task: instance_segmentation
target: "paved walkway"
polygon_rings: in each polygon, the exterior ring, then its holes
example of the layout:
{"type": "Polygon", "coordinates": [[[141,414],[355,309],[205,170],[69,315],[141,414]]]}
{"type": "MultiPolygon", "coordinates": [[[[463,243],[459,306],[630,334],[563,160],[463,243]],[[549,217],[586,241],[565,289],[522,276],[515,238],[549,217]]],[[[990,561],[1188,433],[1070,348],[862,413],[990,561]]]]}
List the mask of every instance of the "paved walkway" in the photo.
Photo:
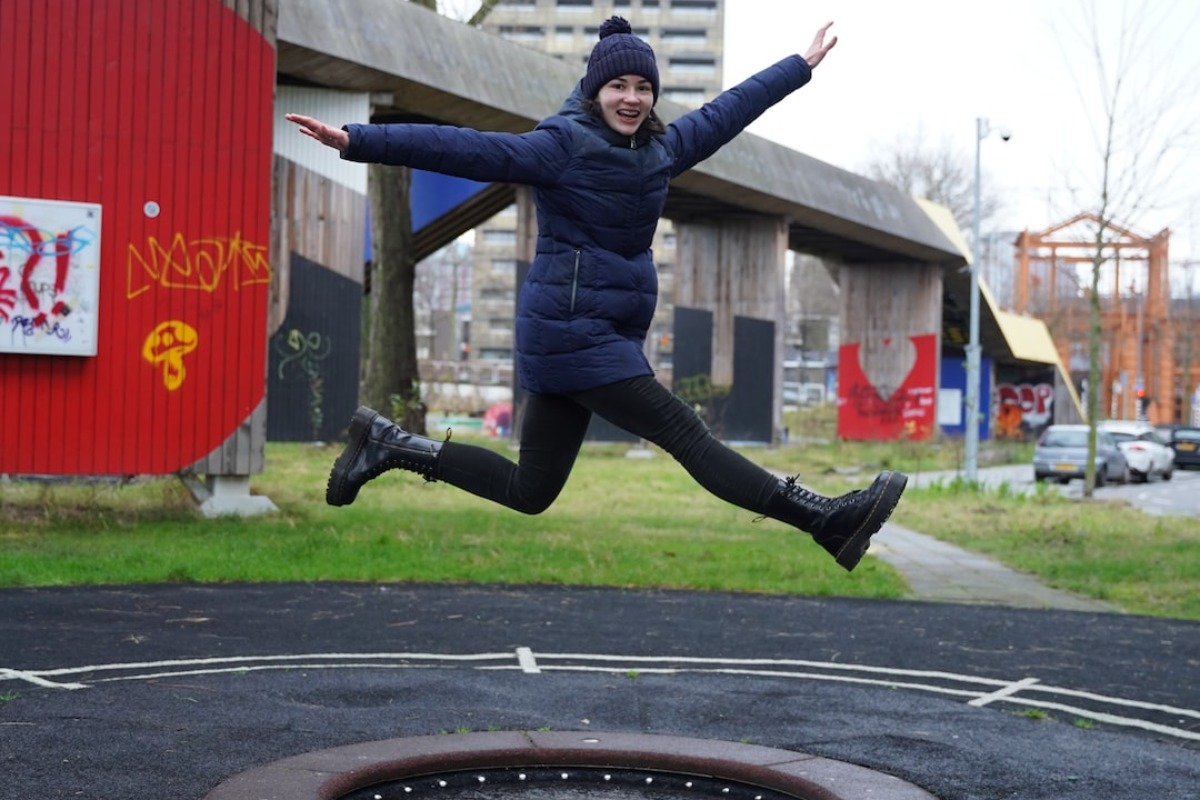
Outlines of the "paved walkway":
{"type": "Polygon", "coordinates": [[[930,601],[974,603],[1015,607],[1110,612],[1120,611],[1110,604],[1046,587],[1030,576],[1020,573],[984,556],[969,552],[955,546],[888,522],[873,539],[870,552],[896,568],[907,580],[916,599],[930,601]]]}
{"type": "MultiPolygon", "coordinates": [[[[895,567],[907,579],[915,599],[927,601],[983,604],[1012,607],[1101,612],[1120,612],[1119,608],[1105,602],[1046,587],[1031,576],[1013,570],[994,560],[889,522],[872,540],[871,553],[895,567]]],[[[980,468],[977,479],[984,485],[1017,485],[1029,481],[1030,469],[1026,464],[980,468]]],[[[931,471],[910,475],[909,488],[953,481],[958,475],[951,471],[931,471]]]]}

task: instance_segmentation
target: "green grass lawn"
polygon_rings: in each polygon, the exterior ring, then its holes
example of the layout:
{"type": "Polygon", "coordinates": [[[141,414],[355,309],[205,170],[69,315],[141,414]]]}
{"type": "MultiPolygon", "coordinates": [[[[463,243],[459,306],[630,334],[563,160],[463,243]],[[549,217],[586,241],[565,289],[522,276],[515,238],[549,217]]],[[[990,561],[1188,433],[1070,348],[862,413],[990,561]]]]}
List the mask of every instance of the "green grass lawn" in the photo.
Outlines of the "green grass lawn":
{"type": "MultiPolygon", "coordinates": [[[[337,509],[324,504],[325,479],[338,448],[296,444],[269,444],[265,473],[252,478],[252,491],[269,496],[280,508],[279,514],[247,519],[203,520],[177,478],[145,479],[125,485],[0,483],[0,587],[181,582],[330,581],[530,583],[676,588],[823,596],[898,598],[907,595],[904,580],[884,562],[870,557],[848,574],[804,534],[720,502],[698,488],[675,462],[659,450],[651,459],[626,459],[623,445],[588,446],[559,501],[543,515],[522,516],[440,483],[427,484],[411,473],[389,472],[365,488],[353,506],[337,509]]],[[[1050,491],[1026,498],[951,484],[927,490],[909,490],[893,518],[900,524],[988,554],[1056,587],[1107,600],[1130,612],[1200,620],[1200,536],[1194,519],[1149,517],[1127,507],[1069,501],[1050,491]]],[[[881,466],[907,470],[943,468],[957,454],[928,445],[835,444],[746,450],[746,456],[775,470],[798,473],[817,490],[833,493],[864,486],[881,466]]]]}

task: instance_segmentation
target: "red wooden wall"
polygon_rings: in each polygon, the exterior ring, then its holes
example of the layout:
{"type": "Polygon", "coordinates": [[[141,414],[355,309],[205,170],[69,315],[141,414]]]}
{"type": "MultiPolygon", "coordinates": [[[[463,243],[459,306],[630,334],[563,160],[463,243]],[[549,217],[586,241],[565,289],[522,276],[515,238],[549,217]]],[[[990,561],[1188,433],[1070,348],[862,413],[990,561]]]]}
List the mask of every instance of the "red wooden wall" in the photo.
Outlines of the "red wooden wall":
{"type": "MultiPolygon", "coordinates": [[[[271,138],[275,61],[272,43],[220,0],[3,0],[0,4],[0,149],[0,195],[102,205],[96,356],[0,354],[0,474],[167,474],[193,463],[220,445],[262,400],[264,390],[269,267],[271,138]]],[[[24,256],[15,251],[0,256],[0,276],[15,290],[24,256]]]]}

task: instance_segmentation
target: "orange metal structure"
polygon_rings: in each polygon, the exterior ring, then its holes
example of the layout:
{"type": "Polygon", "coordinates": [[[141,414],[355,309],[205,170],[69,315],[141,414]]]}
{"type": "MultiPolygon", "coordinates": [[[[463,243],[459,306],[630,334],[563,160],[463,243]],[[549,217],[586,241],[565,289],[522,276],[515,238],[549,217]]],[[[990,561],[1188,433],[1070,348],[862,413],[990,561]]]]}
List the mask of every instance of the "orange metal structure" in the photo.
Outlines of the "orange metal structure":
{"type": "Polygon", "coordinates": [[[1147,239],[1108,220],[1101,243],[1097,241],[1100,220],[1095,214],[1083,213],[1039,233],[1021,232],[1016,241],[1015,311],[1044,319],[1064,362],[1075,379],[1086,377],[1089,354],[1089,326],[1093,268],[1100,270],[1097,288],[1101,313],[1101,356],[1100,417],[1123,419],[1143,418],[1155,423],[1174,421],[1176,385],[1173,326],[1170,319],[1170,291],[1168,277],[1168,228],[1147,239]]]}

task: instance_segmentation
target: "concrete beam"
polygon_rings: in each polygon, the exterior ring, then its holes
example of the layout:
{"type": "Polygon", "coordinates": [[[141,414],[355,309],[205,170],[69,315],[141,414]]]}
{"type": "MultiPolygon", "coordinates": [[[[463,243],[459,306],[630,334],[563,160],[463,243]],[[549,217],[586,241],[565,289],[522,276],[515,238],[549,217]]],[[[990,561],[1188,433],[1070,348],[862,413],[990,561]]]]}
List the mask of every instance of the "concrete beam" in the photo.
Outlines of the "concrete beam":
{"type": "MultiPolygon", "coordinates": [[[[487,130],[524,131],[556,111],[581,75],[581,67],[453,21],[412,3],[389,0],[280,0],[278,31],[279,72],[284,75],[325,86],[394,95],[395,111],[487,130]]],[[[790,237],[794,247],[845,260],[913,260],[955,265],[965,263],[960,251],[908,195],[761,138],[746,133],[676,181],[677,187],[695,195],[691,213],[705,214],[704,200],[711,201],[710,216],[720,216],[731,205],[756,213],[782,216],[794,224],[790,237]]],[[[658,108],[668,122],[689,110],[664,100],[658,108]]],[[[802,102],[803,91],[783,102],[802,102]]]]}

